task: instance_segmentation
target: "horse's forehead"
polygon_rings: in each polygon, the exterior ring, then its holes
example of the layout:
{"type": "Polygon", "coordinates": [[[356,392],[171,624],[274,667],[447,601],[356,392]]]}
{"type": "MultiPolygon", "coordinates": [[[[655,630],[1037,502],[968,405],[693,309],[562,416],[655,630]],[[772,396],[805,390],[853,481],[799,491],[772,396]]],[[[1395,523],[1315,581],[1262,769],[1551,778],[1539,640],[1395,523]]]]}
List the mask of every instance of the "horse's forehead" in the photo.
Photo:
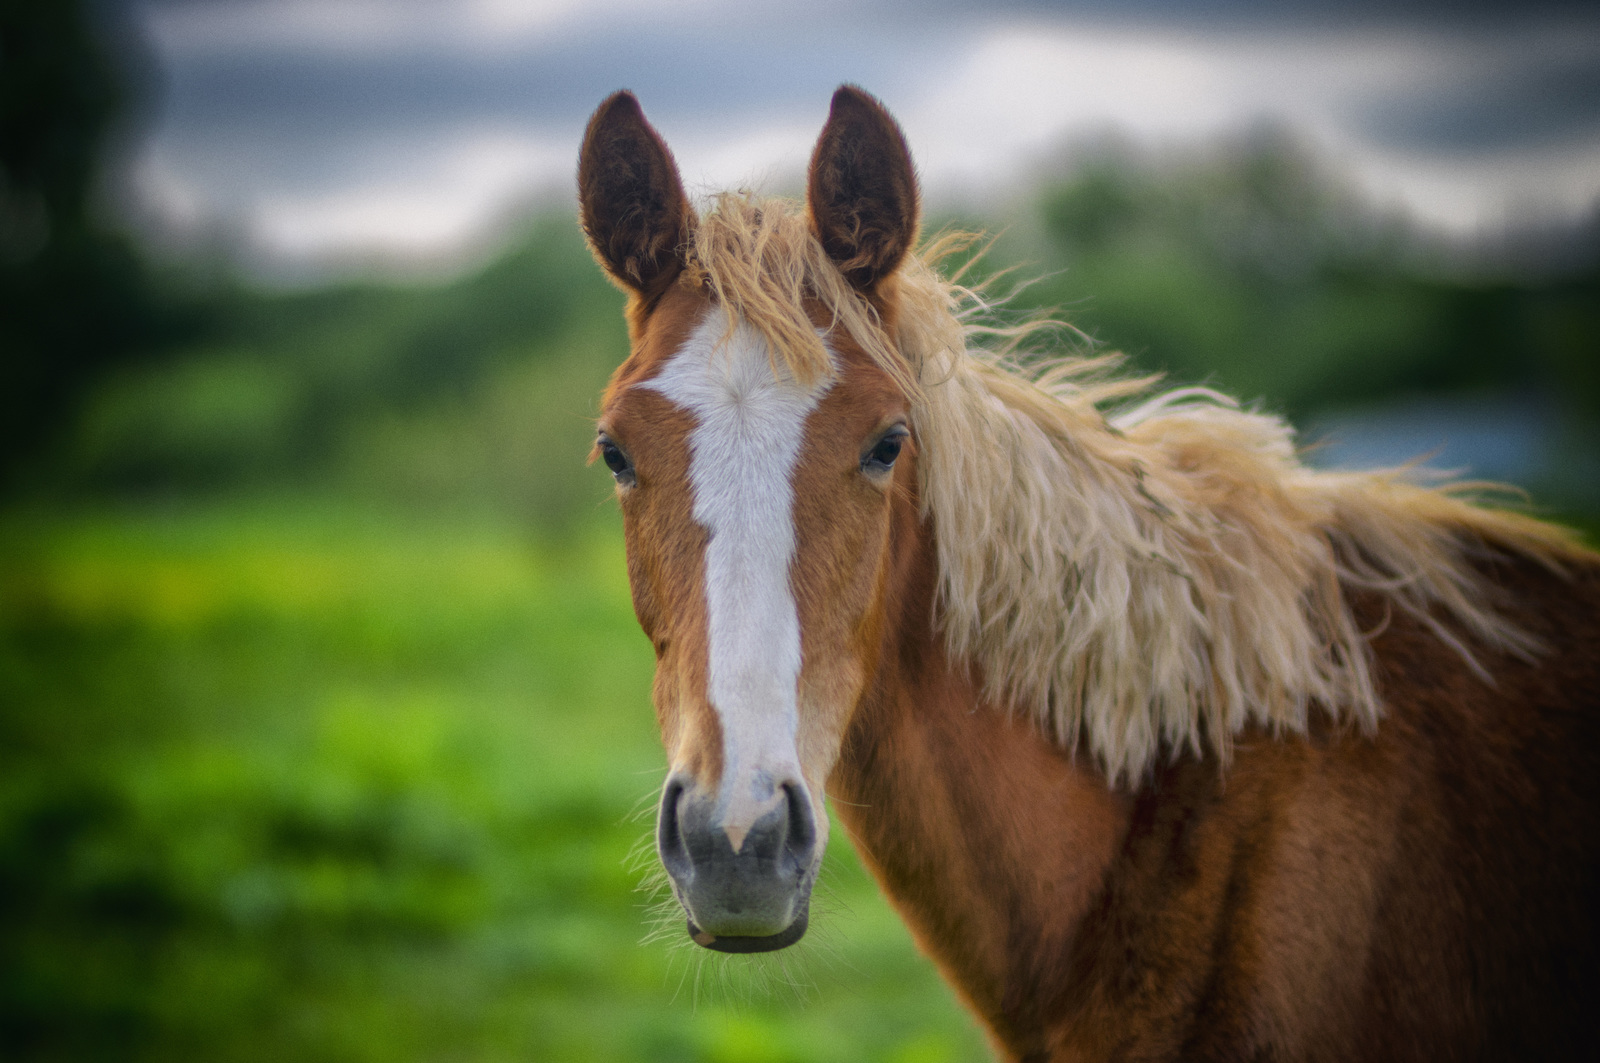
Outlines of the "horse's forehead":
{"type": "Polygon", "coordinates": [[[750,470],[792,466],[810,414],[835,383],[835,374],[808,383],[794,379],[773,356],[767,341],[755,330],[742,322],[731,329],[721,313],[706,313],[681,346],[652,376],[633,385],[633,391],[654,391],[693,416],[696,426],[692,434],[695,450],[720,453],[719,461],[734,462],[760,454],[762,459],[750,470]]]}
{"type": "MultiPolygon", "coordinates": [[[[722,309],[698,291],[678,289],[667,295],[642,323],[631,354],[614,375],[602,401],[602,426],[625,417],[650,429],[665,428],[657,415],[659,400],[670,392],[679,399],[687,398],[686,386],[692,379],[701,391],[701,402],[711,400],[713,390],[728,399],[802,390],[811,392],[817,401],[807,406],[849,411],[905,404],[891,378],[842,330],[825,333],[824,338],[835,372],[811,389],[777,377],[785,375],[763,339],[746,326],[729,332],[722,309]],[[674,378],[675,387],[665,387],[668,378],[674,378]]],[[[810,316],[821,325],[830,315],[814,307],[810,316]]],[[[673,403],[688,412],[688,402],[673,403]]]]}

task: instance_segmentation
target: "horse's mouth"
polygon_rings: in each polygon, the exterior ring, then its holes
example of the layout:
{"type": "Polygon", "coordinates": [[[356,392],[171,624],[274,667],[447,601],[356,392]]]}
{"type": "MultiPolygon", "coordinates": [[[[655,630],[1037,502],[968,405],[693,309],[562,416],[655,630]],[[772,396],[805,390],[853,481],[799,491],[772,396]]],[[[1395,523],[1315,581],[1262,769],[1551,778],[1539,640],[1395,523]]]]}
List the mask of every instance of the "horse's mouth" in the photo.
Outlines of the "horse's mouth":
{"type": "Polygon", "coordinates": [[[792,924],[786,929],[774,935],[762,936],[719,936],[703,930],[696,925],[692,919],[687,920],[688,933],[692,940],[700,946],[720,952],[745,954],[775,951],[797,943],[805,933],[808,925],[808,910],[803,908],[792,924]]]}

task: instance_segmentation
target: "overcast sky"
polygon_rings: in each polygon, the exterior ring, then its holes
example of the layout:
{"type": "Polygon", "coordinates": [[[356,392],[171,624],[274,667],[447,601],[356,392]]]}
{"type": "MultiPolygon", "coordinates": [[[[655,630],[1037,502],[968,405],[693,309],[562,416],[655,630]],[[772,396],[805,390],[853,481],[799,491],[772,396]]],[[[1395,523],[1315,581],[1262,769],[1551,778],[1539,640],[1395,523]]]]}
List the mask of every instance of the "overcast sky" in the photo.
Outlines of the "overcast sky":
{"type": "Polygon", "coordinates": [[[226,236],[264,272],[311,274],[363,261],[450,262],[470,255],[528,203],[570,197],[582,122],[607,92],[631,87],[673,148],[693,192],[752,182],[793,185],[841,80],[874,91],[903,122],[932,202],[1000,204],[1076,140],[1111,132],[1154,150],[1196,144],[1271,120],[1293,128],[1376,200],[1453,233],[1495,232],[1510,223],[1587,216],[1600,200],[1600,5],[1531,1],[1514,5],[1413,0],[1231,0],[1210,4],[1155,0],[958,4],[948,0],[778,0],[222,0],[128,0],[161,70],[154,117],[135,155],[132,186],[147,229],[177,244],[226,236]]]}

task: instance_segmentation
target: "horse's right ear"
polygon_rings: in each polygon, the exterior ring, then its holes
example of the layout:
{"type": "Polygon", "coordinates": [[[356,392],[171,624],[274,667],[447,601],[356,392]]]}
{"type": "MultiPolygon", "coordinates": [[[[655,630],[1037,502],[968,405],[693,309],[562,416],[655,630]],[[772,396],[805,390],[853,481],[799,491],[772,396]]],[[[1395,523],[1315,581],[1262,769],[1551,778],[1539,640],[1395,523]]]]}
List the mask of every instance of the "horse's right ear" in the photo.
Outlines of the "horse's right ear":
{"type": "Polygon", "coordinates": [[[683,249],[689,237],[692,214],[675,162],[665,143],[645,118],[632,92],[620,91],[607,98],[590,118],[580,156],[578,176],[581,220],[595,257],[619,285],[649,300],[663,293],[684,267],[683,249]]]}

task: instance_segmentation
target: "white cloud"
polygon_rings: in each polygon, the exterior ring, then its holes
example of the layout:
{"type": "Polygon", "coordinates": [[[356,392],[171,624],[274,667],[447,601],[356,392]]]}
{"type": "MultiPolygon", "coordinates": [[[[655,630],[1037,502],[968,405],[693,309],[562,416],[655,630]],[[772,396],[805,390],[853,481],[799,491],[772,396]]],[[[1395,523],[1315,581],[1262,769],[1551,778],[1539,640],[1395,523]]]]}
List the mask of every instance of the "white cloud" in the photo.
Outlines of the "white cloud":
{"type": "Polygon", "coordinates": [[[493,235],[484,230],[514,202],[563,178],[571,167],[570,147],[537,141],[515,133],[480,131],[464,133],[453,143],[438,150],[426,164],[396,173],[392,178],[321,194],[265,197],[257,203],[247,226],[259,248],[272,257],[290,259],[338,258],[344,256],[427,256],[441,253],[464,241],[493,235]]]}
{"type": "Polygon", "coordinates": [[[1375,145],[1358,127],[1362,110],[1379,100],[1416,98],[1467,77],[1496,58],[1477,43],[1447,36],[1377,34],[1349,31],[1295,36],[1134,31],[1035,25],[1002,28],[983,36],[954,73],[901,111],[930,190],[970,193],[1006,187],[1070,141],[1110,131],[1149,147],[1189,145],[1232,134],[1265,120],[1283,124],[1308,140],[1369,194],[1439,228],[1463,234],[1536,216],[1551,219],[1581,215],[1600,198],[1600,141],[1459,157],[1375,145]]]}
{"type": "Polygon", "coordinates": [[[1354,177],[1375,201],[1402,209],[1431,226],[1456,234],[1499,236],[1509,227],[1566,223],[1600,210],[1600,142],[1551,147],[1535,153],[1507,153],[1469,161],[1445,159],[1429,155],[1372,151],[1353,168],[1354,177]]]}
{"type": "Polygon", "coordinates": [[[494,246],[502,234],[494,230],[521,203],[541,194],[549,196],[571,193],[572,145],[534,137],[517,130],[464,129],[437,143],[373,145],[372,149],[391,161],[386,174],[310,189],[258,187],[225,204],[207,196],[181,168],[158,154],[147,155],[134,170],[134,184],[147,212],[157,214],[166,240],[180,248],[225,238],[262,273],[288,278],[351,266],[446,268],[473,257],[480,247],[494,246]]]}

